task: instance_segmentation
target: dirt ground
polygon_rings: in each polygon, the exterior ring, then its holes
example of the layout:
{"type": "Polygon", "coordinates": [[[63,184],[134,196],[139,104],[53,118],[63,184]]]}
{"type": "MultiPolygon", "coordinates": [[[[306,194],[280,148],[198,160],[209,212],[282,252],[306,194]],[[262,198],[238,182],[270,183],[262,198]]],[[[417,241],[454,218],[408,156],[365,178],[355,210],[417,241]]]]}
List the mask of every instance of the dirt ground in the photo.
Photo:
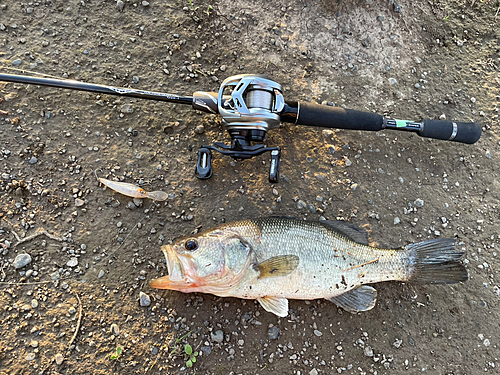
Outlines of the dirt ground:
{"type": "Polygon", "coordinates": [[[435,0],[431,1],[331,0],[228,1],[42,0],[29,2],[0,0],[0,59],[3,73],[20,74],[12,68],[94,83],[188,95],[196,91],[215,91],[227,76],[244,73],[266,74],[283,85],[286,100],[325,102],[402,119],[439,118],[479,122],[483,128],[482,139],[473,145],[425,139],[413,134],[388,130],[383,132],[329,131],[286,124],[269,132],[266,145],[282,147],[280,183],[268,183],[269,155],[241,162],[214,154],[214,176],[206,182],[193,177],[199,147],[217,141],[229,141],[219,117],[195,112],[188,106],[37,86],[0,82],[0,157],[0,243],[1,291],[0,298],[0,374],[380,374],[465,374],[498,373],[500,365],[499,260],[499,150],[498,111],[500,95],[500,3],[496,0],[435,0]],[[200,228],[205,230],[221,222],[269,215],[285,215],[313,220],[342,218],[369,230],[371,240],[379,246],[396,247],[430,238],[456,237],[459,248],[465,249],[470,280],[462,284],[432,286],[394,282],[378,284],[378,302],[373,310],[355,315],[344,312],[328,301],[290,301],[291,314],[286,318],[277,318],[252,301],[150,289],[147,281],[168,273],[160,246],[200,228]],[[100,176],[143,185],[146,190],[162,190],[170,194],[166,203],[137,202],[102,188],[94,178],[95,169],[100,176]],[[185,343],[199,352],[191,369],[186,366],[185,343]],[[20,254],[30,254],[31,262],[17,269],[20,254]],[[150,299],[149,307],[139,304],[141,291],[150,299]]]}

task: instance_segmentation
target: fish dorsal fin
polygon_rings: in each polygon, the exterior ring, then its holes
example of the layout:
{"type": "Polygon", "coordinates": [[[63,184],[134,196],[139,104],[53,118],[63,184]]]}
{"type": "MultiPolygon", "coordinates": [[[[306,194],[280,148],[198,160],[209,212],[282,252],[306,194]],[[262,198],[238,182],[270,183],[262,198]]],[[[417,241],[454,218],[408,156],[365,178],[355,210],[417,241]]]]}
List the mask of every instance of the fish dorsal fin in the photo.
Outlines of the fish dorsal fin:
{"type": "Polygon", "coordinates": [[[286,317],[288,314],[288,299],[283,297],[278,297],[266,296],[257,299],[258,301],[265,310],[274,314],[280,317],[286,317]]]}
{"type": "Polygon", "coordinates": [[[344,221],[338,220],[334,221],[327,220],[319,222],[326,227],[334,230],[344,235],[349,239],[355,242],[359,243],[363,245],[369,245],[368,240],[368,233],[363,229],[351,223],[344,221]]]}
{"type": "Polygon", "coordinates": [[[299,257],[295,255],[283,255],[270,258],[256,265],[254,268],[260,272],[258,278],[261,279],[273,277],[277,277],[286,276],[292,273],[297,267],[299,263],[299,257]]]}
{"type": "Polygon", "coordinates": [[[329,300],[345,310],[352,313],[356,313],[362,311],[366,311],[371,309],[375,306],[377,295],[377,291],[373,287],[364,285],[359,287],[356,289],[347,292],[341,295],[330,298],[329,300]]]}

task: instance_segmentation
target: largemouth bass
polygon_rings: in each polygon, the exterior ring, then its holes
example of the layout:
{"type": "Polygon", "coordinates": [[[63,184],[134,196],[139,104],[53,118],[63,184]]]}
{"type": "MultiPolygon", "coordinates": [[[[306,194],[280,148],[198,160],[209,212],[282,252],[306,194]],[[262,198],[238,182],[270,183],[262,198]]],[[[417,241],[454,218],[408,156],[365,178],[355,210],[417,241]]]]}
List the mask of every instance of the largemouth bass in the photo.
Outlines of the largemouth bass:
{"type": "Polygon", "coordinates": [[[270,217],[223,224],[204,232],[183,238],[171,245],[161,247],[167,261],[168,275],[149,282],[152,288],[177,290],[183,292],[202,292],[224,297],[233,297],[258,300],[264,309],[281,317],[288,316],[288,299],[301,299],[308,300],[324,298],[353,313],[373,309],[378,294],[374,288],[365,284],[394,280],[442,284],[462,282],[468,279],[467,270],[459,260],[465,252],[455,249],[455,239],[436,239],[408,245],[400,249],[381,249],[368,246],[368,234],[362,229],[344,221],[310,222],[292,218],[270,217]]]}

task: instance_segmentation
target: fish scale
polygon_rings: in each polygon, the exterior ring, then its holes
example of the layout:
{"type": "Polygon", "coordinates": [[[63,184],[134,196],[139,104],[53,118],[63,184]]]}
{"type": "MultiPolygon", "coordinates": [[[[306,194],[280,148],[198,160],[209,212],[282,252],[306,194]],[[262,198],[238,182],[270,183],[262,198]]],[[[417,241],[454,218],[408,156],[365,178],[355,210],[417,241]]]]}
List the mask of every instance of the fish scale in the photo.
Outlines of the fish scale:
{"type": "Polygon", "coordinates": [[[408,245],[400,249],[381,249],[369,246],[366,232],[350,223],[339,221],[313,222],[290,218],[268,217],[227,223],[189,237],[181,238],[173,244],[161,247],[167,261],[168,275],[151,281],[150,286],[154,288],[177,290],[183,292],[202,292],[224,297],[234,297],[258,300],[264,309],[282,317],[288,315],[288,299],[327,299],[350,312],[366,311],[374,307],[377,295],[376,290],[371,286],[365,285],[389,280],[412,281],[431,283],[457,283],[468,279],[467,270],[460,260],[465,251],[455,250],[455,239],[436,239],[408,245]]]}
{"type": "Polygon", "coordinates": [[[241,222],[241,233],[251,245],[258,262],[274,256],[294,254],[300,258],[300,262],[295,272],[287,277],[286,283],[277,278],[256,279],[255,275],[250,274],[246,281],[241,283],[239,288],[232,289],[231,297],[243,295],[247,298],[257,298],[269,294],[270,289],[275,294],[288,298],[299,299],[313,299],[337,296],[362,284],[378,282],[393,279],[406,280],[408,269],[405,265],[401,252],[388,249],[378,249],[353,242],[340,233],[327,228],[319,223],[283,218],[267,218],[241,222]],[[360,266],[376,259],[380,261],[360,266]],[[367,274],[363,277],[358,276],[363,273],[367,274]]]}

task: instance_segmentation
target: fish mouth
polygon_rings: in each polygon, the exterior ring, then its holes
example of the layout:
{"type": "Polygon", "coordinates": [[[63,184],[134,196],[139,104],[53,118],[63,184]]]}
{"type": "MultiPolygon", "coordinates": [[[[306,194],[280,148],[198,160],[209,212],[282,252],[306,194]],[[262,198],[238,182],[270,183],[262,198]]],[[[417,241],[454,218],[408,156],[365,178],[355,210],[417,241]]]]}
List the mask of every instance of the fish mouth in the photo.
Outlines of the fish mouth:
{"type": "Polygon", "coordinates": [[[189,260],[179,257],[175,250],[172,246],[166,245],[161,248],[165,256],[167,265],[168,275],[150,281],[149,283],[150,287],[158,289],[166,289],[182,291],[189,289],[190,285],[186,272],[189,267],[189,260]]]}

